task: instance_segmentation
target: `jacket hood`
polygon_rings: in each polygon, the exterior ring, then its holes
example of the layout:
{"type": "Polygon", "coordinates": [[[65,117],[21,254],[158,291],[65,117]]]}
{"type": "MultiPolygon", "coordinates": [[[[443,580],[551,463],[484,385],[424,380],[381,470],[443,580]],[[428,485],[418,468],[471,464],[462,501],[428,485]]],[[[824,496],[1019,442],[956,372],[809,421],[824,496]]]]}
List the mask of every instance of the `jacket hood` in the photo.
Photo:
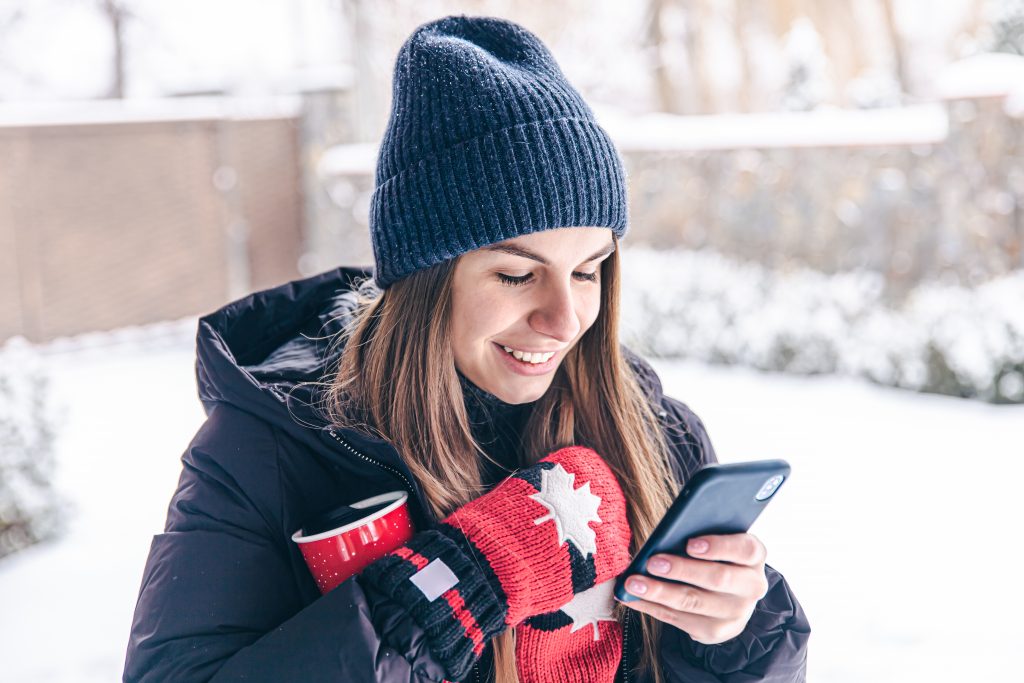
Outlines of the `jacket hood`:
{"type": "Polygon", "coordinates": [[[312,438],[309,427],[319,430],[327,423],[315,408],[321,389],[311,383],[320,382],[338,359],[343,345],[331,344],[353,315],[357,302],[357,285],[373,276],[370,269],[344,267],[254,293],[228,304],[199,320],[196,343],[196,371],[199,396],[208,414],[217,403],[225,402],[261,418],[303,440],[312,438]]]}
{"type": "MultiPolygon", "coordinates": [[[[306,443],[321,443],[319,433],[328,425],[316,406],[321,397],[322,385],[310,384],[324,381],[327,371],[335,367],[344,345],[334,343],[338,334],[352,318],[358,301],[357,289],[364,282],[372,286],[372,269],[343,267],[243,297],[199,319],[196,343],[196,370],[199,396],[208,414],[217,403],[225,402],[261,418],[306,443]]],[[[662,384],[652,367],[626,347],[621,346],[626,358],[657,405],[661,398],[662,384]]]]}

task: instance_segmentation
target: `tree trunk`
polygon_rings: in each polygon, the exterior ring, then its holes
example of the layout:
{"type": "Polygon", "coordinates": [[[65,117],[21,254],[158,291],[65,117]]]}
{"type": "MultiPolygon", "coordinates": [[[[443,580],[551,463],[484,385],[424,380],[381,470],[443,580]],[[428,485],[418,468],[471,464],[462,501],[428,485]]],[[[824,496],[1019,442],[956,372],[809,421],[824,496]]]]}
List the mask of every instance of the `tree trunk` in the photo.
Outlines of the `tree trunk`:
{"type": "Polygon", "coordinates": [[[125,95],[126,83],[125,73],[124,24],[127,17],[127,12],[118,0],[102,0],[100,7],[110,25],[114,48],[113,65],[114,79],[108,97],[119,99],[123,99],[125,95]]]}
{"type": "Polygon", "coordinates": [[[896,22],[893,0],[880,0],[882,7],[887,31],[890,41],[893,57],[893,73],[898,82],[901,93],[909,93],[912,86],[907,71],[907,65],[901,37],[896,22]]]}
{"type": "Polygon", "coordinates": [[[679,107],[674,83],[663,56],[664,44],[664,38],[661,25],[661,13],[666,0],[648,0],[644,24],[645,28],[645,42],[649,52],[651,63],[651,67],[658,107],[662,112],[679,113],[679,107]]]}
{"type": "Polygon", "coordinates": [[[686,13],[686,48],[693,84],[693,90],[696,94],[696,101],[691,113],[709,114],[716,112],[716,91],[707,67],[706,57],[707,53],[707,42],[702,27],[707,25],[714,10],[708,8],[706,0],[681,0],[686,13]]]}
{"type": "Polygon", "coordinates": [[[758,85],[754,82],[751,56],[748,44],[753,18],[749,0],[735,0],[735,12],[733,24],[737,49],[739,51],[740,81],[738,85],[736,101],[740,112],[751,112],[755,107],[755,102],[758,98],[757,93],[758,85]]]}

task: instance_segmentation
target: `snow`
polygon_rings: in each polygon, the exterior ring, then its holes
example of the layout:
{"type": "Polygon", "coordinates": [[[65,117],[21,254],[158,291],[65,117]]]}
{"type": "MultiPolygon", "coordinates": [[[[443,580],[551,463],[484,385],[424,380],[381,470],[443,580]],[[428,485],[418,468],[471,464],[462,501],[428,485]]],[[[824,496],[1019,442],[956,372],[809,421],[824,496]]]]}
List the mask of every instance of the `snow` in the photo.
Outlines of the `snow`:
{"type": "Polygon", "coordinates": [[[282,81],[273,87],[273,92],[290,93],[299,93],[328,90],[340,90],[350,88],[355,84],[355,69],[349,65],[335,64],[329,64],[304,67],[290,71],[282,81]]]}
{"type": "MultiPolygon", "coordinates": [[[[661,113],[632,114],[612,106],[591,104],[596,118],[622,152],[663,152],[726,149],[932,144],[941,142],[948,136],[949,123],[944,105],[932,104],[895,108],[860,110],[820,109],[808,112],[789,112],[746,114],[690,115],[684,116],[661,113]]],[[[326,152],[318,165],[318,174],[323,178],[339,175],[373,175],[379,143],[338,144],[326,152]]]]}
{"type": "Polygon", "coordinates": [[[925,104],[897,108],[858,110],[822,108],[807,112],[783,112],[686,116],[658,113],[627,115],[611,106],[593,106],[596,118],[623,151],[672,151],[756,148],[931,144],[943,141],[948,135],[948,117],[945,107],[939,104],[925,104]]]}
{"type": "MultiPolygon", "coordinates": [[[[1010,539],[1018,535],[1016,504],[1024,469],[1019,447],[1024,436],[1024,406],[1001,406],[877,387],[858,380],[832,377],[806,378],[654,359],[669,394],[683,399],[703,418],[722,462],[782,457],[792,463],[792,477],[751,531],[769,547],[769,564],[783,572],[813,623],[808,678],[822,683],[997,680],[1017,666],[1016,619],[1024,610],[1010,539]]],[[[194,388],[193,320],[168,325],[92,335],[43,347],[57,402],[67,408],[58,445],[58,486],[76,505],[67,536],[0,561],[0,642],[4,643],[5,682],[86,683],[119,679],[134,607],[152,534],[160,532],[180,469],[179,456],[204,418],[194,388]],[[62,656],[51,656],[57,642],[62,656]]]]}
{"type": "Polygon", "coordinates": [[[806,16],[797,18],[783,40],[788,70],[788,81],[783,102],[785,108],[795,110],[810,110],[832,97],[832,85],[828,77],[828,61],[820,35],[810,19],[806,16]]]}
{"type": "Polygon", "coordinates": [[[1019,570],[1007,539],[1019,536],[1017,504],[1024,468],[1020,453],[1024,430],[1024,406],[996,407],[955,398],[912,394],[833,377],[804,378],[654,360],[669,392],[683,399],[702,417],[722,461],[783,457],[792,464],[792,476],[752,530],[769,548],[768,564],[782,571],[808,613],[812,626],[809,681],[847,682],[1004,680],[1018,665],[1015,649],[1024,595],[1017,588],[1019,570]]]}
{"type": "Polygon", "coordinates": [[[375,172],[379,147],[379,143],[354,143],[334,146],[324,152],[317,165],[317,173],[320,178],[327,179],[340,175],[363,175],[372,176],[375,172]]]}
{"type": "Polygon", "coordinates": [[[868,377],[883,384],[930,391],[944,385],[944,393],[955,393],[950,386],[990,400],[1022,401],[1020,368],[1024,358],[1024,271],[1014,271],[972,287],[929,280],[911,291],[902,303],[889,302],[882,274],[865,270],[828,274],[801,267],[774,270],[759,264],[740,261],[710,250],[659,250],[634,245],[623,250],[623,279],[631,285],[623,291],[622,331],[624,338],[657,355],[812,374],[837,372],[868,377]],[[940,359],[946,367],[928,367],[940,359]]]}
{"type": "Polygon", "coordinates": [[[940,95],[947,99],[958,99],[1005,96],[1016,93],[1024,89],[1024,57],[1007,53],[984,53],[971,56],[953,63],[946,67],[937,80],[937,88],[940,95]]]}
{"type": "Polygon", "coordinates": [[[151,536],[161,530],[180,467],[178,458],[204,417],[194,391],[194,350],[175,326],[160,325],[153,329],[130,329],[107,335],[91,334],[80,340],[65,340],[51,347],[45,358],[58,411],[62,417],[57,445],[58,474],[54,485],[73,505],[66,537],[25,550],[0,563],[0,640],[4,645],[4,682],[16,683],[119,681],[128,632],[151,536]],[[60,657],[53,657],[54,646],[59,646],[60,657]]]}
{"type": "Polygon", "coordinates": [[[917,45],[924,39],[944,40],[957,33],[970,9],[979,0],[945,0],[941,3],[936,3],[931,0],[898,0],[893,7],[898,28],[902,37],[917,45]]]}
{"type": "Polygon", "coordinates": [[[35,0],[29,12],[27,7],[17,9],[0,5],[5,19],[10,22],[3,27],[3,39],[0,43],[0,100],[39,99],[58,97],[72,99],[94,97],[110,88],[112,52],[108,27],[90,3],[68,3],[55,0],[35,0]]]}
{"type": "Polygon", "coordinates": [[[51,495],[47,483],[53,472],[54,462],[50,445],[50,437],[58,419],[47,399],[47,378],[44,364],[31,344],[23,338],[14,338],[0,345],[0,482],[0,527],[5,530],[0,536],[0,556],[26,543],[28,538],[44,538],[58,529],[60,502],[51,495]],[[25,527],[22,533],[13,535],[8,527],[12,525],[25,527]]]}
{"type": "Polygon", "coordinates": [[[77,125],[115,123],[136,123],[217,119],[254,120],[299,117],[302,102],[297,96],[275,96],[271,97],[198,97],[116,100],[96,100],[65,102],[44,102],[0,103],[0,128],[9,127],[48,125],[77,125]]]}

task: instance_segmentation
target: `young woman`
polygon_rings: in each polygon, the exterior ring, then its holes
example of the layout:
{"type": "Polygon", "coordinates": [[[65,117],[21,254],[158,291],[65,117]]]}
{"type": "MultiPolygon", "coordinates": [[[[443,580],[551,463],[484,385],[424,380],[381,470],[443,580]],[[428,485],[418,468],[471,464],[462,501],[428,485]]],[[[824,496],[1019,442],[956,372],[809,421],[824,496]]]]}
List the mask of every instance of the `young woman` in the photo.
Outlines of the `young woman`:
{"type": "Polygon", "coordinates": [[[691,539],[688,558],[666,555],[648,569],[682,583],[636,578],[627,587],[642,600],[615,604],[609,588],[695,468],[717,461],[703,424],[682,402],[666,396],[652,368],[618,342],[619,241],[628,227],[622,163],[611,142],[536,36],[504,19],[459,16],[420,26],[401,48],[396,65],[391,115],[380,151],[370,218],[375,270],[343,268],[250,296],[200,320],[196,372],[208,419],[189,446],[164,531],[153,539],[132,627],[124,675],[125,681],[701,681],[803,681],[810,625],[782,576],[765,563],[765,546],[749,533],[691,539]],[[322,596],[290,535],[323,510],[397,488],[407,490],[416,533],[407,544],[322,596]],[[443,568],[443,598],[422,587],[427,567],[443,568]]]}

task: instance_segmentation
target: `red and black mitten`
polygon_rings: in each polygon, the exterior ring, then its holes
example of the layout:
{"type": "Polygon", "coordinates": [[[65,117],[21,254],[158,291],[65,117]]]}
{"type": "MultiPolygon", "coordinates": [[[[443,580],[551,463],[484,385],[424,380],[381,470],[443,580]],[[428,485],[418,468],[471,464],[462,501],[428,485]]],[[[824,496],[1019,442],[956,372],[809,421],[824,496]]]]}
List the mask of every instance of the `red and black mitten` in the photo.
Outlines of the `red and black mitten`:
{"type": "Polygon", "coordinates": [[[573,600],[556,611],[531,617],[516,628],[516,660],[520,683],[613,683],[622,656],[623,640],[622,626],[614,615],[613,580],[609,580],[574,596],[573,600]]]}
{"type": "Polygon", "coordinates": [[[629,562],[630,533],[623,494],[612,471],[596,452],[586,447],[571,446],[558,450],[531,467],[518,471],[486,494],[459,508],[433,529],[416,534],[409,543],[367,567],[361,578],[405,606],[427,635],[434,653],[456,681],[466,675],[491,638],[535,615],[556,611],[590,588],[610,580],[625,569],[629,562]]]}

